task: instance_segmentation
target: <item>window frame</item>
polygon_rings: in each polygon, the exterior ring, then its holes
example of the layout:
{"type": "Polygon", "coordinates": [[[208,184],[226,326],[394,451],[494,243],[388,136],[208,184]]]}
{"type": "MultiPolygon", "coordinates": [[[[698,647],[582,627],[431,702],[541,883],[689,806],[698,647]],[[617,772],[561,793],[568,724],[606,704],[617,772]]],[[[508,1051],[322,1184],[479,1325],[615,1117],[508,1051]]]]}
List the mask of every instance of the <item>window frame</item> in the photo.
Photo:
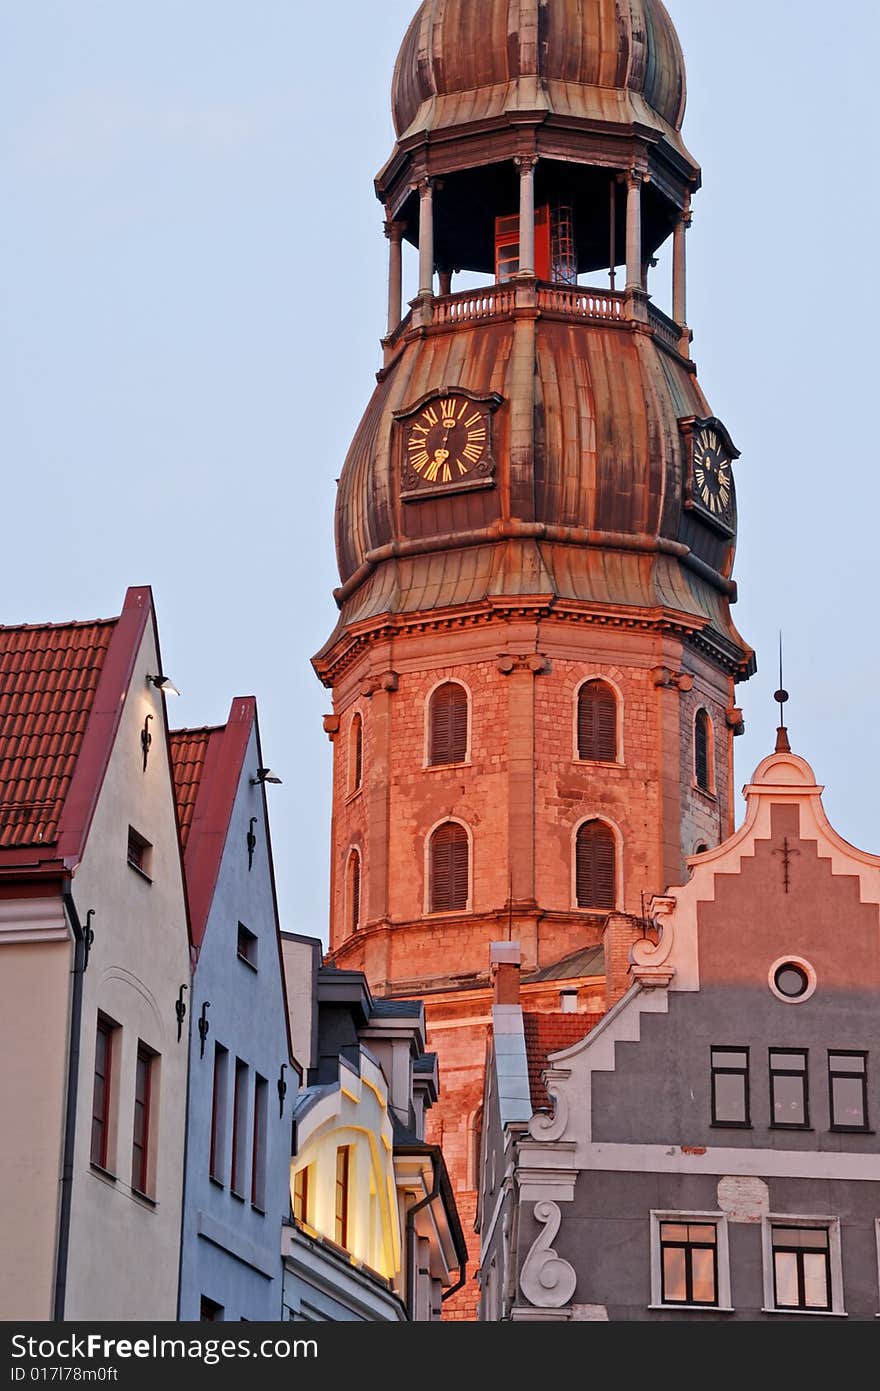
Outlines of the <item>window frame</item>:
{"type": "Polygon", "coordinates": [[[237,938],[236,949],[237,959],[242,962],[256,974],[259,969],[259,937],[248,928],[244,923],[239,920],[237,928],[237,938]],[[245,950],[242,950],[243,938],[245,950]]]}
{"type": "Polygon", "coordinates": [[[868,1074],[869,1055],[867,1051],[829,1048],[827,1052],[828,1076],[829,1130],[836,1133],[870,1133],[868,1074]],[[859,1125],[838,1124],[835,1120],[834,1093],[834,1078],[860,1078],[862,1086],[862,1114],[864,1118],[863,1124],[859,1125]],[[857,1058],[862,1060],[864,1065],[861,1073],[835,1071],[832,1067],[832,1058],[857,1058]]]}
{"type": "Polygon", "coordinates": [[[131,1185],[135,1194],[154,1201],[151,1153],[154,1089],[157,1053],[141,1040],[138,1040],[135,1070],[134,1109],[132,1135],[132,1152],[131,1185]],[[138,1096],[142,1065],[145,1069],[144,1095],[142,1100],[138,1096]],[[138,1139],[138,1105],[142,1106],[142,1125],[140,1139],[138,1139]]]}
{"type": "Polygon", "coordinates": [[[351,846],[346,860],[344,890],[344,911],[347,935],[354,936],[361,928],[363,920],[363,858],[359,846],[351,846]],[[357,891],[355,894],[355,873],[357,877],[357,891]]]}
{"type": "Polygon", "coordinates": [[[121,1027],[102,1011],[98,1011],[95,1030],[95,1049],[92,1074],[93,1078],[90,1137],[90,1165],[115,1178],[111,1163],[113,1158],[111,1128],[113,1117],[113,1091],[116,1083],[117,1057],[117,1036],[121,1027]],[[102,1036],[106,1039],[103,1063],[106,1070],[101,1075],[103,1090],[101,1117],[95,1116],[95,1095],[98,1079],[98,1036],[102,1036]],[[100,1156],[95,1156],[94,1131],[96,1119],[101,1125],[101,1137],[100,1156]]]}
{"type": "Polygon", "coordinates": [[[840,1219],[836,1217],[773,1213],[762,1216],[762,1251],[764,1302],[762,1312],[797,1317],[846,1317],[843,1280],[840,1219]],[[774,1255],[776,1248],[773,1242],[773,1227],[826,1230],[828,1234],[828,1258],[830,1308],[778,1306],[776,1302],[776,1272],[774,1255]]]}
{"type": "Polygon", "coordinates": [[[352,1153],[351,1144],[337,1147],[336,1156],[334,1199],[334,1241],[341,1249],[348,1250],[351,1233],[352,1153]]]}
{"type": "Polygon", "coordinates": [[[149,883],[153,883],[152,874],[152,859],[153,845],[134,827],[128,824],[128,832],[126,856],[128,867],[149,883]]]}
{"type": "Polygon", "coordinates": [[[227,1141],[227,1123],[229,1080],[229,1050],[219,1042],[215,1042],[214,1053],[214,1067],[212,1083],[212,1111],[209,1158],[209,1179],[220,1187],[226,1187],[227,1157],[226,1151],[227,1141]]]}
{"type": "Polygon", "coordinates": [[[234,1071],[232,1111],[232,1127],[230,1185],[231,1194],[242,1201],[247,1201],[247,1135],[248,1129],[247,1120],[249,1084],[249,1068],[247,1062],[236,1056],[234,1071]]]}
{"type": "Polygon", "coordinates": [[[470,687],[457,676],[446,676],[435,683],[427,693],[424,709],[424,760],[423,767],[426,772],[441,772],[470,766],[472,761],[472,732],[473,696],[470,687]],[[464,759],[453,762],[433,762],[433,702],[439,691],[448,686],[459,687],[464,694],[466,717],[466,727],[464,759]]]}
{"type": "Polygon", "coordinates": [[[700,1312],[711,1316],[720,1313],[732,1313],[728,1224],[728,1214],[720,1212],[684,1212],[651,1210],[650,1215],[650,1255],[651,1301],[649,1306],[652,1310],[700,1312]],[[715,1255],[716,1303],[685,1304],[680,1302],[665,1302],[663,1298],[663,1267],[661,1235],[662,1227],[668,1224],[714,1226],[716,1231],[715,1255]]]}
{"type": "Polygon", "coordinates": [[[470,913],[473,909],[474,860],[472,831],[468,824],[456,817],[445,817],[431,828],[425,839],[425,916],[447,917],[470,913]],[[434,903],[434,874],[433,845],[436,834],[445,827],[451,825],[457,826],[465,832],[467,849],[467,893],[465,905],[458,908],[435,908],[434,903]]]}
{"type": "Polygon", "coordinates": [[[313,1216],[314,1178],[314,1164],[306,1164],[296,1171],[293,1178],[292,1209],[294,1220],[309,1228],[314,1230],[313,1216]]]}
{"type": "Polygon", "coordinates": [[[710,1102],[711,1124],[714,1128],[737,1129],[752,1129],[751,1110],[751,1055],[749,1046],[742,1047],[710,1045],[710,1102]],[[744,1081],[744,1101],[745,1121],[722,1120],[717,1117],[716,1076],[741,1076],[744,1081]],[[743,1054],[746,1060],[745,1068],[715,1066],[715,1054],[743,1054]]]}
{"type": "Polygon", "coordinates": [[[348,742],[348,757],[346,777],[347,783],[347,798],[354,798],[363,791],[364,741],[364,719],[361,710],[356,710],[352,716],[349,727],[348,742]]]}
{"type": "Polygon", "coordinates": [[[693,786],[705,796],[712,798],[716,797],[715,754],[715,735],[714,722],[708,709],[702,705],[694,711],[692,746],[693,768],[693,786]],[[706,735],[706,785],[700,781],[697,754],[697,733],[701,715],[705,717],[706,735]]]}
{"type": "Polygon", "coordinates": [[[581,679],[575,691],[573,715],[573,761],[580,766],[586,765],[609,768],[624,766],[624,704],[622,692],[617,684],[606,675],[601,673],[593,673],[581,679]],[[615,755],[613,759],[597,759],[581,753],[580,730],[580,712],[583,692],[591,685],[600,685],[606,687],[613,697],[615,704],[615,755]]]}
{"type": "Polygon", "coordinates": [[[793,1047],[770,1047],[768,1051],[768,1065],[770,1116],[769,1129],[808,1131],[812,1129],[810,1120],[809,1049],[793,1047]],[[803,1085],[803,1122],[776,1121],[775,1077],[802,1077],[803,1085]],[[804,1060],[804,1066],[802,1071],[789,1068],[774,1068],[773,1061],[775,1055],[801,1055],[804,1060]]]}
{"type": "Polygon", "coordinates": [[[571,866],[572,880],[572,906],[574,911],[592,913],[605,913],[619,911],[622,902],[623,872],[623,839],[619,829],[609,818],[599,813],[592,813],[581,818],[574,828],[572,839],[571,866]],[[578,853],[581,834],[585,827],[596,822],[611,831],[614,847],[613,903],[609,906],[594,904],[589,905],[581,904],[578,886],[578,853]]]}

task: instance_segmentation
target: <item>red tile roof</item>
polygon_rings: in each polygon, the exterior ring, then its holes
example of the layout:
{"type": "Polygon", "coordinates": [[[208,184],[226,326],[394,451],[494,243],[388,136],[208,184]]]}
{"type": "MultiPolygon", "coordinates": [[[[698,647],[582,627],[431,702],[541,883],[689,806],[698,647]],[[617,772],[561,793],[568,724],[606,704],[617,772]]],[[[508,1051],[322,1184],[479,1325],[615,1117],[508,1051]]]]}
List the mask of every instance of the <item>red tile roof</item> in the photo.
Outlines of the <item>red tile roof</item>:
{"type": "Polygon", "coordinates": [[[118,620],[0,628],[0,848],[53,844],[57,840],[59,822],[78,758],[104,663],[118,620]]]}
{"type": "Polygon", "coordinates": [[[256,703],[253,697],[239,697],[233,701],[227,725],[213,729],[172,732],[170,736],[175,785],[184,851],[184,868],[190,909],[192,941],[197,948],[202,944],[213,899],[232,814],[244,766],[244,759],[251,733],[256,721],[256,703]]]}
{"type": "Polygon", "coordinates": [[[173,731],[170,735],[170,746],[182,850],[186,851],[199,791],[211,743],[223,738],[223,727],[211,727],[199,729],[173,731]]]}
{"type": "Polygon", "coordinates": [[[582,1039],[605,1017],[601,1014],[545,1014],[524,1012],[523,1018],[532,1106],[536,1109],[551,1107],[552,1103],[542,1079],[542,1074],[548,1064],[549,1055],[571,1047],[582,1039]]]}

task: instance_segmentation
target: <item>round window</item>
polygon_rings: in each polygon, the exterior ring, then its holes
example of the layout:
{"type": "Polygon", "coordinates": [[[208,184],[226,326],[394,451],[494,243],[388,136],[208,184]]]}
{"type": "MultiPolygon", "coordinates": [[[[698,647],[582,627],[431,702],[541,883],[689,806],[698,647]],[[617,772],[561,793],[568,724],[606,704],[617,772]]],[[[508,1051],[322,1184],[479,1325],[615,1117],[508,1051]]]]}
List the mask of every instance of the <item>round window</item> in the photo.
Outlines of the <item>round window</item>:
{"type": "Polygon", "coordinates": [[[788,963],[778,969],[775,975],[775,984],[780,993],[790,999],[796,999],[803,995],[809,987],[809,981],[805,972],[798,966],[792,963],[788,963]]]}
{"type": "Polygon", "coordinates": [[[815,972],[809,963],[799,958],[783,958],[774,963],[769,973],[769,985],[774,994],[783,1002],[800,1003],[810,998],[816,989],[817,981],[815,972]]]}

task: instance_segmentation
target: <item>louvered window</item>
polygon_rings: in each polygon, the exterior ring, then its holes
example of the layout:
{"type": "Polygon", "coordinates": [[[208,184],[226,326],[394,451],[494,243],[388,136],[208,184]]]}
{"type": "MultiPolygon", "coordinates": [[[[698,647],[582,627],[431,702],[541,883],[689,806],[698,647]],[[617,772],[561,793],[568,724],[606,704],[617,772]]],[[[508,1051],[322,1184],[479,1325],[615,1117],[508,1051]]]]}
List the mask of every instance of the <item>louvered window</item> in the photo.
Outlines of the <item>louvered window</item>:
{"type": "Polygon", "coordinates": [[[432,912],[452,912],[466,910],[468,902],[469,864],[469,849],[467,831],[458,823],[447,823],[436,830],[431,840],[430,851],[430,899],[432,912]]]}
{"type": "Polygon", "coordinates": [[[617,718],[617,699],[613,688],[603,681],[596,680],[585,683],[580,690],[578,700],[578,754],[580,759],[590,761],[613,762],[617,760],[618,743],[617,718]]]}
{"type": "Polygon", "coordinates": [[[578,832],[576,850],[576,885],[578,907],[588,909],[613,909],[616,905],[616,848],[614,834],[610,827],[599,821],[592,821],[584,824],[578,832]]]}
{"type": "Polygon", "coordinates": [[[361,789],[363,778],[363,722],[360,714],[356,714],[352,722],[350,737],[349,791],[353,793],[361,789]]]}
{"type": "Polygon", "coordinates": [[[466,690],[457,683],[449,682],[439,687],[431,697],[429,719],[429,766],[438,766],[464,763],[467,757],[468,731],[468,696],[466,690]]]}
{"type": "Polygon", "coordinates": [[[360,928],[361,906],[361,860],[358,851],[353,851],[349,858],[348,889],[348,897],[350,921],[350,931],[355,932],[360,928]]]}
{"type": "Polygon", "coordinates": [[[711,792],[711,767],[710,738],[711,724],[707,711],[700,709],[697,714],[695,722],[694,746],[695,772],[697,785],[702,791],[711,792]]]}

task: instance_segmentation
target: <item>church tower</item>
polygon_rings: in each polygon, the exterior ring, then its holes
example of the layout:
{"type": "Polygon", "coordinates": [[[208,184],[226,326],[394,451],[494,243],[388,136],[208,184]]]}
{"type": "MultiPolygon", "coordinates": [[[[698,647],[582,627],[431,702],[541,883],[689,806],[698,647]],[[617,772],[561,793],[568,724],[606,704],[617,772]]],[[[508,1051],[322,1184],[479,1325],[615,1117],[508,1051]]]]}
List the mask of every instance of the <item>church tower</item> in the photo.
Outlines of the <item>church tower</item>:
{"type": "Polygon", "coordinates": [[[334,700],[325,726],[334,743],[330,950],[339,967],[365,971],[375,994],[425,998],[431,1045],[440,1054],[442,1098],[431,1114],[455,1179],[464,1226],[470,1227],[492,941],[522,944],[522,990],[534,1009],[556,1010],[568,984],[567,1007],[594,1012],[620,996],[631,937],[642,933],[643,901],[687,877],[687,859],[732,833],[732,739],[742,726],[734,686],[754,671],[754,656],[731,620],[736,522],[734,443],[702,394],[691,357],[686,310],[686,230],[701,171],[682,141],[686,75],[677,36],[661,0],[424,0],[403,40],[392,83],[397,144],[376,181],[390,247],[389,312],[382,371],[341,473],[336,516],[339,624],[313,664],[334,700]],[[655,252],[672,239],[672,318],[653,305],[650,292],[655,252]],[[403,315],[403,242],[418,248],[419,292],[403,315]]]}

